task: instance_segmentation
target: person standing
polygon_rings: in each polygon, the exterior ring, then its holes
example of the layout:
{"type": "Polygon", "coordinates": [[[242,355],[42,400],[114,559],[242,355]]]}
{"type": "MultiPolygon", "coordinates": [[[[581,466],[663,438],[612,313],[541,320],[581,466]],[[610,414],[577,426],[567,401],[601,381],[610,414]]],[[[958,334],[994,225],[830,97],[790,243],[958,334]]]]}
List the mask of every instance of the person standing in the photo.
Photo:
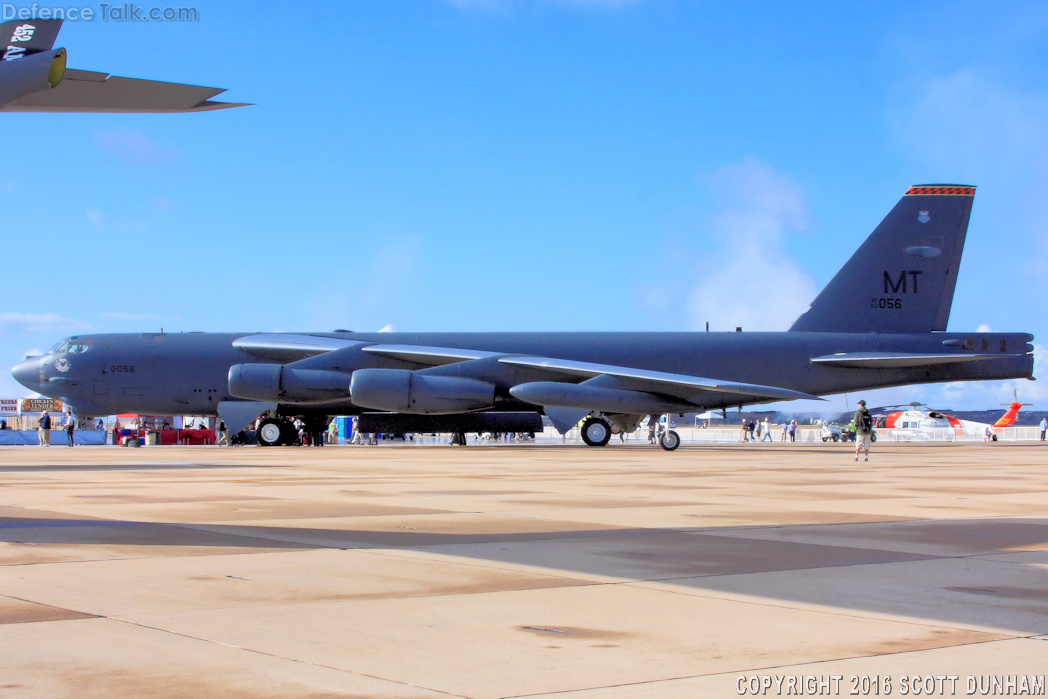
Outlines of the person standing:
{"type": "Polygon", "coordinates": [[[772,442],[773,440],[770,429],[770,422],[768,417],[766,416],[763,422],[763,428],[762,432],[761,441],[767,441],[772,442]]]}
{"type": "Polygon", "coordinates": [[[217,427],[218,435],[218,439],[215,446],[230,446],[228,430],[226,425],[223,420],[220,420],[217,427]]]}
{"type": "Polygon", "coordinates": [[[39,446],[44,447],[50,446],[51,417],[47,411],[43,411],[38,423],[38,434],[39,446]]]}
{"type": "Polygon", "coordinates": [[[867,410],[865,401],[861,400],[857,402],[858,408],[855,413],[854,417],[854,421],[856,433],[855,442],[856,440],[855,461],[858,461],[860,449],[865,452],[865,461],[869,461],[868,456],[872,440],[873,426],[873,419],[871,413],[867,410]]]}
{"type": "Polygon", "coordinates": [[[69,444],[70,448],[74,446],[74,434],[76,421],[70,410],[67,410],[63,421],[63,425],[67,434],[69,444]]]}
{"type": "Polygon", "coordinates": [[[797,424],[796,420],[792,420],[789,425],[789,442],[796,442],[796,436],[797,424]]]}
{"type": "Polygon", "coordinates": [[[746,427],[747,431],[747,435],[748,441],[753,442],[757,441],[754,435],[756,424],[752,419],[747,421],[746,427]]]}
{"type": "Polygon", "coordinates": [[[780,442],[787,442],[789,427],[788,422],[784,420],[781,424],[781,437],[780,442]]]}
{"type": "Polygon", "coordinates": [[[1040,430],[1040,441],[1046,441],[1046,432],[1048,432],[1048,417],[1044,417],[1040,422],[1039,426],[1040,430]]]}

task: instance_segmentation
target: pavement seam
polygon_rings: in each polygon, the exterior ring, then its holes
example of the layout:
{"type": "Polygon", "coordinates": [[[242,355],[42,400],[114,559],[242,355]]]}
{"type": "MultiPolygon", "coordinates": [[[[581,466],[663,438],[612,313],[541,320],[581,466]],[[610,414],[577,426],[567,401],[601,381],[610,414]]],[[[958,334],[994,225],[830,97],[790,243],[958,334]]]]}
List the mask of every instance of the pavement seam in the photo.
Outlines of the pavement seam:
{"type": "Polygon", "coordinates": [[[102,615],[96,615],[95,617],[135,627],[180,637],[204,643],[217,645],[258,655],[350,674],[432,692],[460,699],[469,699],[465,696],[408,682],[383,677],[345,668],[341,668],[311,661],[289,657],[273,653],[191,635],[124,619],[102,615]]]}

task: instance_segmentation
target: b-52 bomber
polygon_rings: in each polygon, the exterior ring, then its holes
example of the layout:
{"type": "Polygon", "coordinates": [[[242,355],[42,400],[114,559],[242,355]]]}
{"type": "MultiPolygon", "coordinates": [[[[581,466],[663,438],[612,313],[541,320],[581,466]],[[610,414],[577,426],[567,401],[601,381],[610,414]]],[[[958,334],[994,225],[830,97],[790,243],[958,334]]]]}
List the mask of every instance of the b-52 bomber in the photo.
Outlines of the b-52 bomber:
{"type": "Polygon", "coordinates": [[[199,86],[110,76],[106,73],[66,68],[67,53],[65,48],[53,48],[62,24],[61,19],[25,19],[0,24],[0,40],[6,41],[6,46],[0,45],[0,112],[78,112],[161,113],[207,111],[242,106],[237,103],[216,102],[210,99],[226,90],[199,86]]]}
{"type": "MultiPolygon", "coordinates": [[[[902,385],[951,381],[1032,378],[1032,334],[946,332],[975,190],[964,185],[918,185],[908,191],[787,332],[356,333],[158,333],[79,335],[63,340],[44,356],[28,358],[13,369],[14,377],[27,388],[68,403],[80,417],[128,413],[155,415],[221,415],[233,434],[263,415],[257,433],[262,446],[292,442],[291,417],[317,424],[334,415],[359,415],[361,432],[469,432],[538,430],[544,413],[562,434],[582,420],[581,437],[590,446],[606,445],[613,425],[631,432],[646,415],[712,410],[902,385]]],[[[669,429],[661,442],[667,451],[679,447],[679,435],[669,429]]]]}

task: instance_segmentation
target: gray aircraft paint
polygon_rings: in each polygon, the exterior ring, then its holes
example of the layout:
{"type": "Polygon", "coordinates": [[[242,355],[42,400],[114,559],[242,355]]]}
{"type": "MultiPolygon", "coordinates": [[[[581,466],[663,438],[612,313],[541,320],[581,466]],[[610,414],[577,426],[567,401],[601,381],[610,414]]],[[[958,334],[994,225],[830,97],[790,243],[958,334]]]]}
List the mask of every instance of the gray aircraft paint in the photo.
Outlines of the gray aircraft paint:
{"type": "MultiPolygon", "coordinates": [[[[370,411],[353,403],[349,389],[355,371],[366,369],[407,370],[426,391],[462,385],[476,395],[476,381],[493,385],[496,402],[490,409],[507,411],[538,410],[542,407],[516,398],[509,389],[535,383],[515,392],[523,396],[559,395],[547,413],[565,409],[568,394],[615,401],[653,412],[719,409],[781,400],[784,390],[815,396],[895,386],[949,381],[1027,378],[1033,375],[1032,335],[1022,333],[943,333],[951,304],[974,188],[950,184],[911,189],[787,333],[326,333],[290,334],[223,333],[83,335],[71,340],[88,350],[28,359],[14,368],[14,377],[31,390],[67,401],[82,416],[120,413],[217,415],[221,404],[246,401],[278,403],[281,415],[322,416],[370,411]],[[250,385],[237,379],[255,373],[249,367],[260,364],[264,379],[250,385]],[[577,384],[583,388],[550,393],[550,383],[577,384]],[[337,398],[341,374],[346,393],[337,398]]],[[[238,405],[240,416],[253,412],[238,405]]]]}
{"type": "Polygon", "coordinates": [[[0,40],[7,43],[0,46],[0,112],[74,112],[161,113],[215,110],[245,105],[219,102],[210,99],[226,90],[199,86],[117,77],[105,73],[70,69],[66,69],[66,49],[52,49],[62,25],[62,20],[48,19],[25,19],[0,24],[0,40]]]}

